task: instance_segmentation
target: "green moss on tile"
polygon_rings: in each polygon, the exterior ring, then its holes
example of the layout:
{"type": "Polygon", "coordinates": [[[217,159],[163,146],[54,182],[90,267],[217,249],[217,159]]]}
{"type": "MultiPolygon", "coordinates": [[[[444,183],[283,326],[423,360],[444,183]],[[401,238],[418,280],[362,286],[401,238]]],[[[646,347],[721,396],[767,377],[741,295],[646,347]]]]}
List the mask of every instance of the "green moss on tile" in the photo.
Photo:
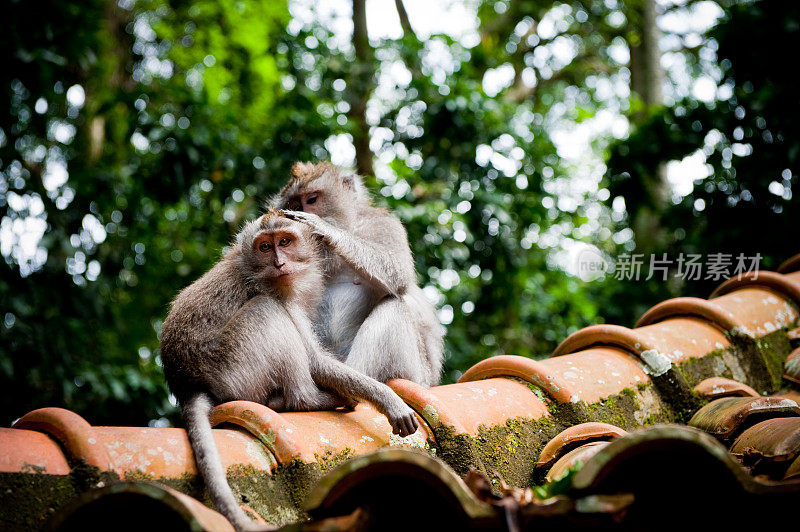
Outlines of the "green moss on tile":
{"type": "Polygon", "coordinates": [[[21,531],[40,530],[62,505],[68,502],[79,493],[71,479],[65,475],[51,475],[40,473],[0,473],[0,485],[2,489],[0,509],[0,530],[12,532],[21,531]]]}
{"type": "Polygon", "coordinates": [[[682,374],[689,385],[693,387],[709,377],[723,377],[733,379],[733,373],[723,359],[723,349],[718,349],[702,357],[692,358],[678,365],[677,368],[682,374]]]}
{"type": "Polygon", "coordinates": [[[770,387],[769,392],[777,391],[781,387],[785,361],[792,349],[787,335],[788,329],[781,329],[755,340],[756,347],[764,362],[765,368],[769,375],[770,383],[770,387]]]}
{"type": "Polygon", "coordinates": [[[509,484],[522,487],[530,486],[534,480],[533,464],[537,461],[542,449],[547,442],[564,428],[555,424],[548,417],[537,420],[525,418],[508,419],[504,425],[488,427],[480,425],[478,434],[474,439],[474,445],[486,472],[490,476],[497,473],[509,484]]]}
{"type": "Polygon", "coordinates": [[[724,377],[749,385],[760,393],[772,393],[780,388],[783,365],[791,349],[786,333],[788,329],[781,329],[759,338],[753,339],[738,332],[725,332],[731,343],[729,348],[716,350],[702,357],[693,358],[679,365],[678,369],[690,386],[695,386],[703,380],[713,377],[724,377]]]}
{"type": "Polygon", "coordinates": [[[434,435],[434,441],[429,442],[429,445],[436,450],[435,454],[444,461],[460,475],[466,474],[472,467],[486,471],[483,467],[473,439],[469,436],[465,434],[456,434],[454,429],[449,426],[439,425],[433,429],[434,435]]]}

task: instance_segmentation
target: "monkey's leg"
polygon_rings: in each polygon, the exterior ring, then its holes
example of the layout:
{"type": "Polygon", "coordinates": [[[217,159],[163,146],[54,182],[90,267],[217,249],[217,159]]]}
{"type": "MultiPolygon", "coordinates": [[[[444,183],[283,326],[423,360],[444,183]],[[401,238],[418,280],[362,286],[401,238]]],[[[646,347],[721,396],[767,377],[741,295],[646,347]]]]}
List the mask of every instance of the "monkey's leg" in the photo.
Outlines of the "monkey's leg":
{"type": "Polygon", "coordinates": [[[422,353],[423,346],[411,313],[405,301],[399,298],[387,297],[377,304],[364,321],[356,334],[345,362],[349,366],[381,382],[396,378],[404,378],[427,386],[431,381],[429,364],[422,353]]]}
{"type": "Polygon", "coordinates": [[[313,377],[320,386],[337,390],[339,393],[366,400],[374,404],[387,418],[395,434],[406,436],[416,432],[418,425],[414,411],[409,407],[386,385],[356,371],[328,355],[321,353],[312,358],[311,372],[313,377]]]}
{"type": "Polygon", "coordinates": [[[306,397],[292,405],[296,407],[295,409],[289,407],[285,398],[281,395],[270,398],[266,405],[277,412],[288,411],[302,411],[333,410],[339,408],[344,408],[351,410],[357,405],[357,401],[351,398],[318,389],[312,393],[307,393],[306,397]]]}
{"type": "Polygon", "coordinates": [[[351,410],[356,406],[357,400],[341,395],[323,390],[318,390],[314,398],[312,398],[312,405],[308,410],[332,410],[338,408],[344,408],[351,410]]]}
{"type": "Polygon", "coordinates": [[[358,372],[336,359],[322,347],[314,333],[311,323],[306,314],[297,308],[289,308],[289,313],[304,342],[308,356],[310,375],[319,386],[345,396],[362,399],[371,402],[386,416],[393,429],[394,433],[406,436],[415,432],[418,426],[414,411],[403,402],[397,394],[386,385],[358,372]]]}

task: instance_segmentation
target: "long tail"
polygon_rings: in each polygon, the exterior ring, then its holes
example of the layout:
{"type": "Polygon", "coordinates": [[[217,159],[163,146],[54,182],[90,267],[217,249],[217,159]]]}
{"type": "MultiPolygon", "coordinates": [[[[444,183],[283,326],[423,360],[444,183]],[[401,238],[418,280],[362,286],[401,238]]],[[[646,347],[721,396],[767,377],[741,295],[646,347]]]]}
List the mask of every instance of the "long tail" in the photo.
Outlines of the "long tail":
{"type": "Polygon", "coordinates": [[[230,522],[237,531],[260,529],[245,513],[239,505],[227,481],[220,457],[213,435],[209,417],[214,404],[208,394],[200,392],[192,395],[183,404],[182,410],[187,429],[188,437],[195,455],[196,463],[210,493],[211,497],[217,508],[230,522]]]}

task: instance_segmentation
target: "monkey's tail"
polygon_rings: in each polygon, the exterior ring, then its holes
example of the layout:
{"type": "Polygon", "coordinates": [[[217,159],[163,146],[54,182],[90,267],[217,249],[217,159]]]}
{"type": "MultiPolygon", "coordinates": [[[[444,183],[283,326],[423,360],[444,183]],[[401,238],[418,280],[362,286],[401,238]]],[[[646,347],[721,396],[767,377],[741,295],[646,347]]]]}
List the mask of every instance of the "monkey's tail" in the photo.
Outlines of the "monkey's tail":
{"type": "Polygon", "coordinates": [[[216,444],[214,440],[210,420],[210,414],[213,407],[213,401],[207,393],[198,392],[191,395],[183,404],[182,410],[190,443],[195,455],[195,460],[213,501],[220,512],[227,518],[237,531],[252,530],[268,530],[259,526],[248,517],[239,505],[227,481],[216,444]]]}

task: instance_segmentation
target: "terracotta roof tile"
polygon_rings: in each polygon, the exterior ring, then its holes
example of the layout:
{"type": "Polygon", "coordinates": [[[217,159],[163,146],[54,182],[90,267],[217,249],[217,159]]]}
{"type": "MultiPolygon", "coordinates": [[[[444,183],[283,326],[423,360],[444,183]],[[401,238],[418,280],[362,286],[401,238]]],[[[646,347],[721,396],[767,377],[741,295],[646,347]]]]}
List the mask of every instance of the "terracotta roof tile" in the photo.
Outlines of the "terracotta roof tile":
{"type": "Polygon", "coordinates": [[[796,384],[800,384],[800,348],[796,348],[788,355],[784,364],[784,371],[783,378],[796,384]]]}
{"type": "Polygon", "coordinates": [[[116,523],[124,530],[144,530],[149,529],[172,530],[200,530],[210,532],[234,532],[234,528],[225,517],[193,498],[168,487],[142,482],[120,482],[85,493],[60,511],[48,527],[53,530],[99,530],[116,528],[109,523],[116,523]]]}
{"type": "MultiPolygon", "coordinates": [[[[738,457],[748,464],[755,464],[763,466],[765,461],[771,464],[780,463],[785,467],[800,454],[800,417],[768,419],[754,425],[742,432],[732,445],[729,452],[738,457]]],[[[782,477],[783,473],[778,477],[782,477]]]]}
{"type": "Polygon", "coordinates": [[[642,326],[632,329],[616,325],[595,325],[584,328],[571,335],[557,347],[552,356],[560,356],[583,349],[593,345],[611,345],[620,347],[638,356],[645,351],[655,350],[666,355],[676,364],[691,358],[703,356],[713,351],[726,348],[731,344],[721,330],[704,319],[690,316],[681,316],[665,319],[655,324],[642,326]]]}
{"type": "Polygon", "coordinates": [[[548,396],[559,402],[569,402],[575,394],[575,390],[569,388],[566,382],[553,373],[543,362],[523,357],[507,355],[499,355],[484,360],[476,364],[467,370],[459,380],[459,383],[473,382],[493,377],[516,377],[538,386],[548,396]]]}
{"type": "MultiPolygon", "coordinates": [[[[638,431],[617,440],[602,449],[594,460],[590,460],[574,477],[573,486],[580,490],[605,490],[609,489],[629,491],[637,491],[629,484],[638,482],[645,485],[642,466],[636,468],[637,464],[655,464],[661,472],[673,468],[671,475],[680,477],[685,473],[692,473],[679,463],[690,453],[718,463],[734,477],[744,482],[750,482],[751,478],[731,457],[724,446],[705,432],[688,427],[669,425],[664,425],[638,431]],[[649,455],[659,459],[642,460],[649,455]],[[627,463],[630,467],[623,467],[627,463]]],[[[655,476],[661,481],[666,481],[664,477],[655,476]]],[[[646,473],[651,476],[655,472],[651,470],[646,473]]]]}
{"type": "Polygon", "coordinates": [[[397,379],[388,383],[409,405],[422,415],[430,426],[436,428],[443,426],[451,427],[455,434],[477,435],[481,426],[503,425],[510,419],[539,419],[549,416],[545,403],[524,385],[508,379],[490,378],[475,381],[465,380],[456,384],[439,386],[428,389],[409,381],[397,379]]]}
{"type": "Polygon", "coordinates": [[[760,397],[760,394],[750,387],[743,383],[722,377],[713,377],[704,380],[695,386],[694,389],[697,393],[701,394],[710,399],[716,399],[724,397],[760,397]]]}
{"type": "Polygon", "coordinates": [[[585,493],[630,493],[635,499],[628,507],[624,519],[625,529],[671,529],[677,527],[697,529],[708,527],[741,530],[763,527],[765,516],[773,523],[793,522],[800,482],[765,482],[751,477],[727,452],[723,445],[703,432],[680,426],[660,426],[639,431],[606,445],[576,473],[572,481],[575,496],[585,493]]]}
{"type": "MultiPolygon", "coordinates": [[[[228,422],[242,427],[263,443],[274,455],[279,464],[287,464],[298,458],[306,462],[317,462],[317,457],[346,451],[362,454],[389,444],[392,439],[392,430],[386,418],[371,405],[362,402],[351,412],[295,412],[277,413],[263,405],[246,401],[234,401],[217,406],[212,413],[211,419],[213,426],[228,422]]],[[[408,441],[424,442],[431,435],[423,422],[415,435],[410,436],[408,441]]]]}
{"type": "Polygon", "coordinates": [[[767,417],[800,416],[800,406],[791,399],[776,396],[774,397],[730,397],[718,399],[712,401],[697,411],[689,422],[690,426],[701,429],[721,439],[729,439],[735,436],[746,428],[767,417]]]}
{"type": "Polygon", "coordinates": [[[76,413],[60,408],[49,407],[35,410],[25,415],[14,423],[14,428],[40,431],[49,435],[59,441],[65,448],[70,457],[84,460],[88,465],[96,467],[102,470],[110,470],[114,468],[106,448],[98,440],[94,429],[89,423],[76,413]]]}
{"type": "Polygon", "coordinates": [[[784,476],[784,479],[800,479],[800,457],[797,457],[792,463],[787,470],[784,476]]]}
{"type": "MultiPolygon", "coordinates": [[[[498,356],[482,361],[466,371],[458,383],[428,389],[401,379],[387,383],[421,416],[419,433],[405,440],[392,436],[387,420],[367,403],[352,411],[277,413],[262,405],[239,401],[219,405],[213,412],[214,436],[234,487],[267,520],[277,524],[304,520],[303,492],[319,484],[308,505],[316,526],[341,529],[367,522],[376,517],[352,504],[367,501],[386,523],[396,523],[396,510],[379,501],[387,489],[397,493],[397,501],[412,493],[432,496],[442,521],[498,528],[514,516],[523,523],[577,522],[589,515],[641,524],[638,516],[658,511],[648,497],[671,498],[677,491],[710,485],[720,487],[703,492],[712,499],[729,487],[734,494],[769,493],[771,498],[756,500],[780,511],[781,493],[800,493],[800,482],[764,484],[748,474],[718,440],[732,444],[731,451],[757,474],[764,471],[773,478],[800,478],[796,446],[800,391],[791,388],[776,392],[780,384],[797,384],[797,347],[798,299],[800,273],[761,272],[722,284],[712,299],[676,298],[654,306],[633,329],[612,325],[590,326],[569,336],[548,359],[540,361],[514,356],[498,356]],[[473,467],[498,475],[517,486],[528,486],[546,473],[551,480],[579,461],[585,464],[572,480],[572,495],[547,501],[515,500],[509,491],[494,507],[480,501],[460,483],[458,477],[440,458],[462,473],[473,467]],[[685,420],[694,413],[689,423],[710,433],[679,426],[659,427],[629,434],[622,430],[658,421],[685,420]],[[412,452],[396,446],[424,447],[439,457],[412,452]],[[355,457],[326,476],[322,473],[351,456],[355,457]]],[[[40,471],[50,493],[72,493],[130,476],[168,482],[197,497],[204,496],[185,480],[196,474],[192,452],[183,429],[93,427],[76,413],[47,407],[27,414],[11,429],[0,429],[0,489],[7,475],[40,471]],[[72,479],[69,460],[82,460],[98,469],[94,480],[77,489],[72,479]]],[[[167,493],[165,515],[189,515],[195,500],[167,493]]],[[[93,491],[81,504],[90,506],[114,492],[93,491]]],[[[11,508],[28,500],[24,491],[5,495],[11,508]]],[[[64,504],[43,498],[34,519],[42,519],[48,507],[64,504]]],[[[141,501],[155,493],[147,488],[131,487],[141,501]]],[[[714,499],[718,503],[745,508],[747,504],[714,499]]],[[[800,254],[783,271],[798,269],[800,254]]]]}
{"type": "Polygon", "coordinates": [[[784,261],[776,270],[780,273],[786,274],[790,273],[800,271],[800,254],[797,254],[784,261]]]}
{"type": "Polygon", "coordinates": [[[771,292],[778,295],[785,300],[791,301],[796,305],[800,305],[800,279],[797,272],[790,274],[783,274],[767,271],[749,272],[729,279],[717,287],[712,294],[711,298],[720,298],[724,295],[733,292],[746,292],[752,290],[758,290],[762,292],[771,292]]]}
{"type": "Polygon", "coordinates": [[[643,314],[636,323],[636,327],[643,327],[677,316],[692,316],[701,318],[715,325],[723,331],[728,331],[743,328],[745,325],[738,316],[716,302],[694,297],[679,297],[670,299],[655,305],[643,314]]]}
{"type": "Polygon", "coordinates": [[[568,471],[579,463],[584,464],[611,443],[607,441],[594,441],[572,449],[558,459],[549,470],[545,478],[546,482],[552,482],[563,478],[568,472],[568,471]]]}
{"type": "Polygon", "coordinates": [[[563,454],[578,445],[594,441],[607,441],[628,435],[627,431],[610,424],[598,422],[591,422],[570,426],[551,439],[543,449],[536,467],[548,468],[563,454]]]}
{"type": "Polygon", "coordinates": [[[68,475],[71,469],[58,444],[44,433],[29,430],[0,428],[0,449],[4,449],[0,454],[0,473],[15,473],[20,472],[41,473],[53,475],[68,475]]]}
{"type": "Polygon", "coordinates": [[[447,466],[425,453],[402,449],[383,449],[350,461],[335,469],[314,487],[305,504],[311,516],[315,518],[346,514],[363,504],[380,505],[384,511],[374,529],[397,529],[401,522],[409,517],[398,514],[398,502],[406,500],[425,501],[425,505],[436,510],[427,512],[425,519],[425,528],[433,528],[432,524],[443,519],[449,520],[448,528],[455,529],[469,521],[490,521],[497,518],[496,511],[489,505],[477,499],[468,488],[462,479],[447,466]]]}
{"type": "Polygon", "coordinates": [[[626,388],[631,389],[650,381],[637,358],[622,350],[612,347],[598,347],[574,353],[568,356],[557,357],[544,360],[541,364],[554,376],[568,388],[570,402],[583,401],[587,403],[593,403],[619,393],[626,388]]]}

